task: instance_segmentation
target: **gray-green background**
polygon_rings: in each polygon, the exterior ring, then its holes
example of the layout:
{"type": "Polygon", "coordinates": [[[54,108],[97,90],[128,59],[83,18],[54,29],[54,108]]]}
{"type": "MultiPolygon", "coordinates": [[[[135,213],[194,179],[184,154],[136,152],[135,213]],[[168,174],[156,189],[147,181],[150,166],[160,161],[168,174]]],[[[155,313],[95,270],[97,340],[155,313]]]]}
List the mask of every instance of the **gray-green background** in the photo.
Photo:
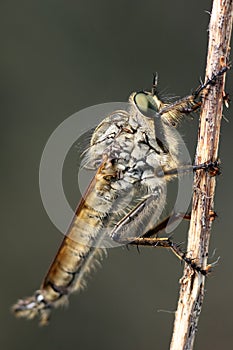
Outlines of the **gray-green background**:
{"type": "MultiPolygon", "coordinates": [[[[199,77],[204,75],[209,15],[205,11],[211,9],[211,1],[159,1],[151,0],[145,1],[45,0],[2,0],[0,5],[1,65],[1,220],[0,267],[1,274],[0,303],[0,349],[14,350],[115,349],[167,349],[169,345],[182,268],[179,262],[171,253],[157,249],[142,249],[140,254],[134,249],[112,249],[103,264],[88,280],[88,288],[83,292],[70,298],[70,308],[55,310],[49,327],[40,329],[35,321],[16,320],[9,311],[11,305],[19,298],[32,293],[39,285],[60,243],[62,237],[46,215],[39,195],[38,174],[40,158],[46,141],[55,128],[67,117],[80,109],[99,103],[114,101],[126,101],[131,91],[150,87],[152,72],[159,71],[160,89],[178,96],[186,95],[197,86],[199,77]],[[157,312],[162,309],[169,312],[157,312]]],[[[196,349],[231,349],[233,340],[233,313],[232,298],[233,292],[232,259],[233,242],[232,227],[232,132],[231,109],[223,113],[230,121],[222,124],[220,156],[223,164],[223,173],[217,180],[216,210],[219,216],[213,227],[210,255],[216,250],[213,260],[220,256],[220,262],[208,279],[206,286],[206,297],[198,328],[196,349]]],[[[72,204],[78,201],[75,180],[77,174],[75,152],[72,151],[65,168],[65,189],[72,204]]],[[[197,120],[189,121],[185,120],[180,130],[193,156],[198,126],[197,120]]],[[[182,241],[188,226],[182,225],[173,236],[176,241],[182,241]]],[[[232,72],[228,76],[227,91],[232,95],[232,72]]]]}

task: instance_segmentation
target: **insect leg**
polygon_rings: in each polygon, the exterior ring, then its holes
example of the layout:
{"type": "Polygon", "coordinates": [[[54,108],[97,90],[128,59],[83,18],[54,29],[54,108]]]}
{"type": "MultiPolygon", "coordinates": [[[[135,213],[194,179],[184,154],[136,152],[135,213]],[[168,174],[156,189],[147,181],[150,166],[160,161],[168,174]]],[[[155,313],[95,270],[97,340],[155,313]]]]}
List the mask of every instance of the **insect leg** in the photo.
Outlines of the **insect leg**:
{"type": "Polygon", "coordinates": [[[179,174],[189,173],[193,171],[201,170],[205,170],[211,176],[215,176],[220,174],[220,161],[218,160],[214,161],[209,161],[201,164],[193,165],[186,165],[179,167],[181,168],[176,168],[165,170],[160,170],[155,174],[159,177],[170,176],[175,176],[179,174]]]}
{"type": "Polygon", "coordinates": [[[211,78],[207,79],[206,83],[201,83],[198,87],[192,94],[178,100],[173,103],[164,106],[159,112],[160,116],[167,115],[172,115],[187,114],[191,113],[195,111],[199,108],[201,107],[202,102],[197,100],[199,98],[201,99],[201,94],[208,86],[213,85],[216,83],[217,78],[218,78],[224,74],[231,67],[227,66],[224,66],[223,68],[219,70],[216,74],[212,74],[211,78]]]}
{"type": "MultiPolygon", "coordinates": [[[[198,264],[194,262],[194,259],[188,258],[185,252],[182,251],[178,244],[173,242],[170,237],[157,237],[158,232],[166,228],[168,223],[171,224],[175,221],[182,217],[187,220],[191,220],[191,215],[189,214],[176,213],[170,215],[153,228],[149,230],[140,237],[135,238],[132,242],[132,236],[127,242],[127,237],[123,237],[119,232],[113,230],[112,234],[112,238],[119,243],[122,243],[139,246],[160,247],[169,249],[181,260],[185,262],[192,268],[196,271],[204,275],[205,275],[209,272],[212,265],[208,265],[205,269],[201,268],[198,264]]],[[[214,220],[217,215],[214,211],[211,211],[210,214],[211,219],[214,220]]],[[[127,218],[121,222],[121,227],[127,226],[127,218]]],[[[133,211],[130,215],[133,220],[133,211]]]]}
{"type": "Polygon", "coordinates": [[[144,238],[148,238],[154,236],[158,237],[157,236],[158,233],[171,225],[176,221],[180,219],[189,220],[191,219],[191,214],[189,213],[183,214],[185,213],[172,213],[172,214],[168,216],[164,219],[157,225],[153,228],[147,231],[142,237],[144,238]]]}
{"type": "MultiPolygon", "coordinates": [[[[159,238],[155,236],[160,231],[166,228],[168,222],[172,223],[181,217],[186,220],[191,220],[191,214],[189,213],[184,214],[180,213],[175,213],[165,218],[162,222],[152,229],[146,232],[142,237],[138,238],[128,244],[140,246],[158,247],[167,248],[171,250],[179,259],[185,262],[196,271],[202,273],[200,274],[206,275],[210,270],[213,265],[209,264],[204,270],[199,265],[195,263],[193,259],[187,257],[186,253],[182,251],[178,244],[174,243],[169,237],[161,237],[159,238]]],[[[214,211],[210,211],[209,215],[211,220],[213,220],[218,216],[214,211]]]]}
{"type": "Polygon", "coordinates": [[[192,95],[194,96],[194,99],[198,97],[202,91],[210,85],[214,85],[216,82],[217,78],[221,76],[225,73],[226,73],[229,68],[230,70],[230,66],[229,65],[225,65],[227,66],[223,66],[216,74],[213,73],[211,77],[207,79],[206,83],[202,83],[194,92],[192,95]]]}
{"type": "MultiPolygon", "coordinates": [[[[143,237],[141,238],[146,238],[157,237],[158,233],[171,225],[177,220],[179,220],[181,217],[183,220],[187,220],[190,221],[191,219],[191,212],[185,214],[183,213],[172,213],[172,214],[168,216],[157,225],[153,228],[149,230],[141,236],[143,237]]],[[[210,218],[213,222],[217,216],[216,212],[212,210],[209,213],[210,218]]]]}
{"type": "Polygon", "coordinates": [[[210,271],[212,264],[208,265],[205,269],[201,268],[198,264],[194,262],[194,259],[188,258],[186,253],[181,250],[178,244],[174,243],[169,237],[162,238],[154,237],[144,238],[146,237],[141,237],[136,239],[132,242],[129,244],[139,246],[160,247],[169,249],[182,261],[183,261],[188,264],[191,268],[197,272],[202,274],[205,275],[210,271]]]}

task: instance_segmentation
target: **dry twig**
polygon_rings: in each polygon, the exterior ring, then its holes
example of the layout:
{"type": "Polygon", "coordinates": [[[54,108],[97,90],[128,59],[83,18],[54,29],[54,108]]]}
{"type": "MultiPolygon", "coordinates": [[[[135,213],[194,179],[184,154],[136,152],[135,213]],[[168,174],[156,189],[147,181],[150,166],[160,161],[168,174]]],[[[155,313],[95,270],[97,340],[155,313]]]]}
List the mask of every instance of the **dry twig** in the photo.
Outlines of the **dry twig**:
{"type": "MultiPolygon", "coordinates": [[[[186,265],[181,282],[180,293],[175,319],[174,328],[170,350],[191,350],[193,347],[198,320],[200,314],[204,296],[204,292],[205,276],[195,273],[186,265]]],[[[212,220],[211,214],[214,204],[214,197],[216,180],[204,171],[199,171],[195,174],[192,213],[187,251],[189,252],[190,257],[197,259],[200,265],[205,269],[207,265],[208,250],[212,220]]],[[[200,120],[198,142],[196,152],[195,163],[198,164],[218,159],[218,149],[225,81],[225,74],[217,79],[216,84],[209,86],[204,97],[200,120]]],[[[229,56],[232,21],[233,0],[214,0],[209,27],[209,42],[206,72],[206,79],[211,78],[212,74],[217,72],[227,65],[229,56]]]]}

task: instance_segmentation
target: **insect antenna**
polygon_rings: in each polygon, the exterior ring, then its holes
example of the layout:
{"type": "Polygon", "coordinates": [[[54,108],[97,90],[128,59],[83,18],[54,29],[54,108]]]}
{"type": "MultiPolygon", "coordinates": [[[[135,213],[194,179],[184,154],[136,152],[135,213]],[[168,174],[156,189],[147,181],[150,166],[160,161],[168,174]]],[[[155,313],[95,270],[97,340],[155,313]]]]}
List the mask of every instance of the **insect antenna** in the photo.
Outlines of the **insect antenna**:
{"type": "Polygon", "coordinates": [[[156,91],[158,83],[158,73],[156,72],[157,73],[153,73],[152,87],[151,92],[151,93],[153,97],[156,93],[156,91]]]}

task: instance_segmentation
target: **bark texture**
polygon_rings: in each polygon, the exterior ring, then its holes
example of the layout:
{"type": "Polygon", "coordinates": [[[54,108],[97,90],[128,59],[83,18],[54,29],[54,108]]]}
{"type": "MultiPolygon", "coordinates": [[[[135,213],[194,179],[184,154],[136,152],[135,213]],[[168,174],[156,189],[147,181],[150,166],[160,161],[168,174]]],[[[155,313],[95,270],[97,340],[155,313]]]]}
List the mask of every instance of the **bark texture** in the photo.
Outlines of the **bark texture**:
{"type": "MultiPolygon", "coordinates": [[[[189,257],[194,258],[202,268],[207,268],[208,251],[211,227],[213,219],[212,213],[214,206],[214,198],[216,179],[203,170],[196,172],[194,179],[194,188],[192,210],[192,215],[190,225],[187,250],[189,257]]],[[[187,265],[180,283],[180,293],[179,297],[170,349],[173,350],[188,350],[193,349],[194,342],[198,321],[202,306],[205,290],[205,276],[193,272],[187,265]]],[[[208,87],[205,92],[203,98],[203,103],[200,116],[200,121],[197,146],[195,160],[195,164],[199,164],[218,159],[218,153],[220,130],[224,95],[225,73],[222,76],[218,77],[215,84],[208,87]]],[[[230,43],[232,24],[232,0],[214,0],[210,19],[209,30],[209,40],[206,70],[206,80],[210,78],[228,64],[230,49],[230,43]]]]}

